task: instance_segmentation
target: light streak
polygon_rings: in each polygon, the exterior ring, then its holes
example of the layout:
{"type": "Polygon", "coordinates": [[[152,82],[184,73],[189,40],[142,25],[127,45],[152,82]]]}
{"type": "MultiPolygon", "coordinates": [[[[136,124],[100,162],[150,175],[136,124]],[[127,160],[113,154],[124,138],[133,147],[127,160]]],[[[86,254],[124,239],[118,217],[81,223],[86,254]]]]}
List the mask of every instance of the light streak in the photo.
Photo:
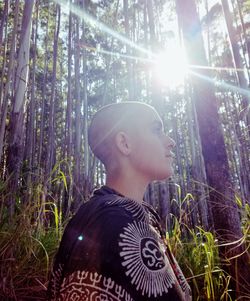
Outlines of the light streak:
{"type": "Polygon", "coordinates": [[[188,65],[189,68],[194,69],[202,69],[222,71],[234,71],[245,72],[245,69],[241,68],[228,67],[224,67],[210,66],[194,65],[188,65]]]}
{"type": "Polygon", "coordinates": [[[98,28],[102,31],[112,36],[118,40],[119,40],[125,44],[141,52],[150,56],[154,55],[153,54],[152,52],[140,46],[132,41],[121,34],[112,29],[105,24],[84,11],[83,9],[78,6],[74,4],[69,4],[69,2],[65,0],[52,0],[56,3],[62,7],[64,11],[69,13],[70,11],[80,18],[86,22],[91,26],[95,28],[98,28]]]}
{"type": "Polygon", "coordinates": [[[225,81],[218,81],[209,77],[193,71],[190,71],[188,72],[195,76],[200,78],[213,84],[218,87],[222,87],[222,88],[230,90],[236,93],[239,93],[247,97],[249,102],[250,96],[250,91],[246,89],[241,88],[241,87],[226,83],[225,81]]]}
{"type": "Polygon", "coordinates": [[[83,47],[91,51],[98,53],[106,54],[112,56],[112,57],[121,58],[129,59],[137,61],[148,62],[155,62],[155,60],[147,58],[145,58],[137,56],[133,56],[118,52],[109,51],[101,48],[99,47],[94,47],[82,44],[79,44],[80,47],[83,47]]]}

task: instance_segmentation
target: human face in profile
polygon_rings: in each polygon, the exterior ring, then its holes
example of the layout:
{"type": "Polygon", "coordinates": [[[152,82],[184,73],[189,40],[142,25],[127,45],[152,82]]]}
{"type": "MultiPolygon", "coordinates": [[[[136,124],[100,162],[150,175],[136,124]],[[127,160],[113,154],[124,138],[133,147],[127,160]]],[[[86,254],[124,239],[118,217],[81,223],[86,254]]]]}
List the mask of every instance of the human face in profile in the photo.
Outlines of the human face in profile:
{"type": "Polygon", "coordinates": [[[132,141],[132,146],[131,159],[133,166],[139,174],[150,182],[154,180],[162,180],[170,177],[173,173],[173,157],[174,155],[172,151],[175,143],[169,136],[164,133],[162,120],[157,112],[153,108],[147,107],[141,111],[141,113],[135,123],[133,132],[131,133],[132,141]]]}

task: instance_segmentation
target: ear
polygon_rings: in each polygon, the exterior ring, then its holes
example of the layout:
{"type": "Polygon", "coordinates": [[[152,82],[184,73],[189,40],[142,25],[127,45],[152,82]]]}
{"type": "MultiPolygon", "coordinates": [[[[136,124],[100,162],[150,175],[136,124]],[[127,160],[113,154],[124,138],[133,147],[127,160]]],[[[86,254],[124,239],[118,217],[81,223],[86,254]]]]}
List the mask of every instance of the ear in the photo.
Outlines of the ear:
{"type": "Polygon", "coordinates": [[[131,151],[131,142],[129,137],[127,133],[121,131],[117,133],[115,137],[115,143],[118,149],[121,153],[125,155],[129,155],[131,151]]]}

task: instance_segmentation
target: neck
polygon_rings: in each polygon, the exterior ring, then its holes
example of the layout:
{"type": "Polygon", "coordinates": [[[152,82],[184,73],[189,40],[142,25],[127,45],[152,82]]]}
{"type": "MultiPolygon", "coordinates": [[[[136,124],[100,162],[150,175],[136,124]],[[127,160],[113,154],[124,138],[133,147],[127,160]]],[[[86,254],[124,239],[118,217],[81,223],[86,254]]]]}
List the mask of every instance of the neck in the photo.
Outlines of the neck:
{"type": "Polygon", "coordinates": [[[112,172],[112,177],[107,171],[107,176],[106,185],[111,188],[112,188],[126,197],[133,199],[140,203],[143,201],[143,197],[145,193],[147,186],[150,183],[144,179],[139,179],[139,177],[135,177],[128,173],[122,174],[115,174],[115,176],[112,172]]]}

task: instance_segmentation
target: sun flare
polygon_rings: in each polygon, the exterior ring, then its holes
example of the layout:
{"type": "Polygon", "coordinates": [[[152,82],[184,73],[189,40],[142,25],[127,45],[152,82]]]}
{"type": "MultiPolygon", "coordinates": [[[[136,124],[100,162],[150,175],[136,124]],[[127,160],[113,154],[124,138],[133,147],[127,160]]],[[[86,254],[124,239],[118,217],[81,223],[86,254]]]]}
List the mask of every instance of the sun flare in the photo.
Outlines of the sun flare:
{"type": "Polygon", "coordinates": [[[162,85],[167,86],[170,88],[174,88],[183,84],[185,77],[187,73],[187,64],[184,51],[177,45],[172,45],[174,46],[169,47],[163,52],[159,53],[156,57],[153,68],[154,72],[155,79],[162,85]]]}

